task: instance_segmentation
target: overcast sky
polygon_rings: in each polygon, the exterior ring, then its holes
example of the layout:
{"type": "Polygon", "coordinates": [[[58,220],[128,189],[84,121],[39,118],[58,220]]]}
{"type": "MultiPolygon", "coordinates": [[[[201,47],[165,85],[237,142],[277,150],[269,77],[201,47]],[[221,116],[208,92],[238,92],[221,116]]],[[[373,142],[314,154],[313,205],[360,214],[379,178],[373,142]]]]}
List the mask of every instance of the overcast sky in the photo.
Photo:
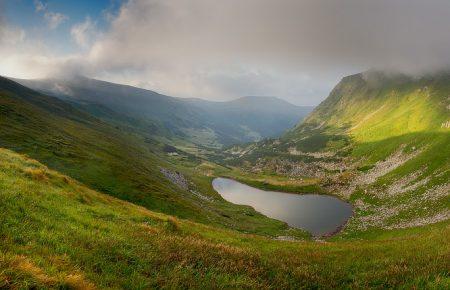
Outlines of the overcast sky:
{"type": "Polygon", "coordinates": [[[81,74],[105,80],[133,85],[180,97],[197,97],[213,100],[225,100],[247,95],[276,96],[297,104],[317,104],[326,97],[334,85],[344,76],[372,68],[398,71],[416,75],[450,67],[450,0],[229,0],[223,1],[201,0],[102,0],[90,1],[0,0],[0,74],[13,77],[32,78],[60,75],[81,74]]]}

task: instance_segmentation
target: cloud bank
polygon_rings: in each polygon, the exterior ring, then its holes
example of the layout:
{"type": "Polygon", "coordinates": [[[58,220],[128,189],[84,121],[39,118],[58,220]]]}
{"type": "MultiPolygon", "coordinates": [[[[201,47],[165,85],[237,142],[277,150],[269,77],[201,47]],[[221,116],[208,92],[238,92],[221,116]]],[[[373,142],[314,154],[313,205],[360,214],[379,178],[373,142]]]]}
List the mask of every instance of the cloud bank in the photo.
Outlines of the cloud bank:
{"type": "Polygon", "coordinates": [[[230,98],[245,95],[277,95],[298,103],[316,103],[325,97],[330,88],[344,75],[371,68],[392,70],[412,74],[420,74],[448,68],[450,64],[450,0],[340,0],[234,0],[220,1],[198,0],[130,0],[123,5],[116,17],[111,20],[109,29],[92,41],[87,41],[84,37],[92,24],[85,23],[71,29],[74,39],[85,51],[77,57],[63,60],[63,71],[73,71],[111,80],[149,88],[173,95],[214,99],[230,98]]]}

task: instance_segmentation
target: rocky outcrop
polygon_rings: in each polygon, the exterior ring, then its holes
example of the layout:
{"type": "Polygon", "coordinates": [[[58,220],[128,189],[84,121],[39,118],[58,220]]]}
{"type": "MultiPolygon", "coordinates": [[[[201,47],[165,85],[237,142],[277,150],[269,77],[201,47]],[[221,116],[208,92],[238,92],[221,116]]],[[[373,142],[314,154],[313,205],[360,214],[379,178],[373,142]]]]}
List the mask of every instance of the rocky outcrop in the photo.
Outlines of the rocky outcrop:
{"type": "Polygon", "coordinates": [[[176,171],[172,171],[168,169],[164,168],[160,168],[160,172],[169,180],[173,183],[177,185],[179,187],[185,190],[188,190],[189,188],[189,184],[186,178],[181,173],[176,171]]]}
{"type": "Polygon", "coordinates": [[[405,145],[402,145],[397,151],[384,160],[377,162],[374,167],[367,172],[358,176],[354,183],[357,185],[365,185],[373,183],[380,177],[383,176],[399,167],[405,163],[419,154],[421,150],[414,149],[411,153],[405,153],[404,151],[405,145]]]}
{"type": "Polygon", "coordinates": [[[420,178],[422,171],[420,170],[417,171],[412,173],[394,182],[384,191],[384,195],[392,197],[401,194],[415,190],[420,187],[425,185],[429,182],[430,178],[429,176],[421,179],[420,178]]]}
{"type": "Polygon", "coordinates": [[[188,191],[195,196],[202,200],[207,201],[214,201],[211,197],[203,195],[198,191],[193,183],[188,181],[183,174],[177,171],[172,171],[168,169],[164,168],[160,168],[160,172],[169,180],[174,184],[181,188],[182,189],[188,191]]]}
{"type": "Polygon", "coordinates": [[[303,152],[298,150],[294,147],[289,147],[288,150],[289,154],[297,156],[303,156],[312,157],[317,159],[328,158],[335,156],[336,153],[331,151],[323,152],[303,152]]]}

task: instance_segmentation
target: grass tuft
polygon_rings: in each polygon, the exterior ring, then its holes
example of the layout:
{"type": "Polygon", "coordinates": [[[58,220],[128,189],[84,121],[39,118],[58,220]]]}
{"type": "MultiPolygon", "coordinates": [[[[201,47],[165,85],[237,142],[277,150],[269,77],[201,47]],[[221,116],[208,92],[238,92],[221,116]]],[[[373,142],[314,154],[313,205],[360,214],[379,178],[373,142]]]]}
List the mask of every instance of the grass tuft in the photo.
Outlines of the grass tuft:
{"type": "Polygon", "coordinates": [[[25,175],[30,178],[34,180],[41,181],[48,181],[49,177],[46,170],[45,169],[29,168],[25,168],[24,171],[25,175]]]}

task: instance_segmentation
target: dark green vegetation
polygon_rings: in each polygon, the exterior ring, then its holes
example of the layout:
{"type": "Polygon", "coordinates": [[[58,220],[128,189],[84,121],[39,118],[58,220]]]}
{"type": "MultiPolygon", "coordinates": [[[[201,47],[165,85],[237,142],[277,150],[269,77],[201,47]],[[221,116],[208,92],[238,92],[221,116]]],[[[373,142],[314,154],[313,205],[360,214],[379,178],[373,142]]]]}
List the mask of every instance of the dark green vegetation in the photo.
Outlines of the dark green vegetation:
{"type": "Polygon", "coordinates": [[[189,142],[201,147],[219,148],[225,145],[259,140],[266,137],[275,137],[292,127],[312,110],[312,107],[299,107],[276,98],[262,97],[247,97],[227,102],[214,102],[197,99],[186,99],[170,97],[147,90],[80,77],[76,77],[72,79],[60,80],[51,79],[47,80],[17,80],[22,84],[41,92],[66,100],[98,117],[110,122],[125,124],[129,127],[153,138],[157,136],[172,144],[189,146],[189,142]]]}
{"type": "Polygon", "coordinates": [[[6,150],[0,149],[0,282],[0,288],[62,288],[83,289],[106,288],[120,289],[173,288],[252,288],[256,289],[309,288],[383,288],[390,287],[443,289],[449,286],[449,260],[450,230],[448,222],[428,227],[391,231],[362,239],[321,243],[315,242],[293,242],[277,241],[258,236],[240,234],[233,231],[211,227],[155,213],[134,205],[91,190],[70,178],[48,169],[37,162],[6,150]]]}
{"type": "Polygon", "coordinates": [[[284,223],[266,218],[249,207],[236,206],[226,202],[212,189],[209,177],[197,176],[192,169],[203,161],[179,150],[180,155],[171,158],[167,157],[167,146],[155,140],[132,131],[128,132],[126,127],[113,126],[77,109],[58,99],[40,94],[7,79],[0,79],[0,146],[25,154],[42,162],[51,168],[68,175],[99,191],[143,206],[149,209],[210,224],[234,228],[242,231],[272,235],[282,234],[289,228],[284,223]],[[181,188],[169,180],[160,172],[162,167],[174,171],[182,171],[191,181],[188,188],[181,188]]]}

